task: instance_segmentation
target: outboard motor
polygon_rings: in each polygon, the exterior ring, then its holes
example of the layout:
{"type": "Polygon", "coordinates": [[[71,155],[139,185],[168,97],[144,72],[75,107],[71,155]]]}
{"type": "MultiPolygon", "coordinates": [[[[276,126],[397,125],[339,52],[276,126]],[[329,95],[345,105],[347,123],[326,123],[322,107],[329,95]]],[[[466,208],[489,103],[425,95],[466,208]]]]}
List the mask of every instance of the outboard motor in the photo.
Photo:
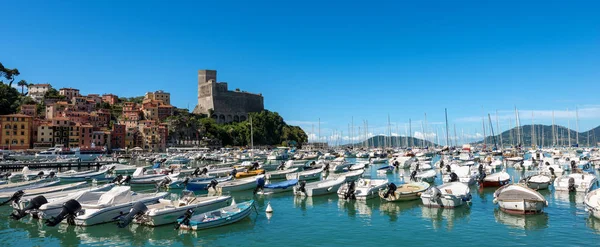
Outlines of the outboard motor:
{"type": "Polygon", "coordinates": [[[572,177],[570,177],[568,181],[568,191],[571,192],[572,192],[576,191],[575,184],[575,179],[572,177]]]}
{"type": "Polygon", "coordinates": [[[450,182],[458,182],[459,180],[459,179],[456,173],[452,172],[451,174],[450,172],[450,182]]]}
{"type": "Polygon", "coordinates": [[[138,218],[142,216],[146,213],[148,209],[144,203],[142,202],[138,202],[133,205],[133,206],[128,214],[124,216],[120,216],[117,225],[119,228],[123,228],[130,224],[133,220],[134,218],[138,218]]]}
{"type": "Polygon", "coordinates": [[[397,168],[398,168],[400,164],[399,163],[398,161],[395,161],[393,164],[394,167],[397,168]]]}
{"type": "Polygon", "coordinates": [[[120,182],[123,178],[124,177],[120,174],[118,175],[114,178],[113,179],[111,182],[111,183],[115,183],[116,184],[120,182]]]}
{"type": "Polygon", "coordinates": [[[44,177],[44,173],[45,172],[41,171],[37,174],[37,177],[41,178],[40,179],[44,177]]]}
{"type": "Polygon", "coordinates": [[[109,175],[113,175],[114,173],[114,171],[116,167],[114,166],[113,166],[105,172],[107,173],[105,174],[109,175]]]}
{"type": "Polygon", "coordinates": [[[0,202],[0,206],[6,205],[6,204],[15,201],[13,202],[18,202],[22,197],[25,193],[21,190],[17,191],[7,200],[1,203],[0,202]]]}
{"type": "Polygon", "coordinates": [[[410,176],[410,180],[413,181],[417,181],[416,177],[417,173],[416,169],[415,171],[412,172],[410,176]]]}
{"type": "Polygon", "coordinates": [[[548,168],[550,172],[553,177],[556,177],[554,170],[552,167],[550,167],[548,168]]]}
{"type": "Polygon", "coordinates": [[[575,161],[573,159],[570,164],[571,164],[571,170],[574,172],[576,170],[577,166],[575,161]]]}
{"type": "MultiPolygon", "coordinates": [[[[47,200],[44,196],[40,195],[41,196],[34,197],[30,202],[28,206],[22,209],[16,209],[10,216],[13,220],[18,220],[26,216],[28,212],[28,211],[38,209],[43,205],[49,202],[47,200]]],[[[19,198],[14,201],[19,201],[20,197],[19,198]]],[[[23,191],[19,191],[15,193],[15,194],[19,192],[23,191]]],[[[15,197],[15,195],[12,196],[15,197]]]]}
{"type": "Polygon", "coordinates": [[[397,189],[397,187],[394,183],[390,183],[388,186],[388,189],[385,195],[384,194],[384,198],[388,198],[389,196],[394,194],[397,189]]]}
{"type": "Polygon", "coordinates": [[[189,226],[190,224],[190,220],[194,213],[194,210],[192,209],[188,209],[182,217],[182,220],[180,224],[176,224],[175,229],[176,230],[178,230],[179,229],[181,225],[185,225],[189,226]]]}
{"type": "Polygon", "coordinates": [[[129,184],[132,178],[130,175],[126,175],[128,176],[125,176],[124,180],[119,183],[119,185],[128,184],[129,184]]]}
{"type": "Polygon", "coordinates": [[[323,170],[326,171],[328,171],[330,167],[330,164],[329,163],[325,163],[324,167],[323,165],[323,170]]]}
{"type": "Polygon", "coordinates": [[[218,181],[215,179],[213,179],[207,187],[207,190],[211,190],[209,189],[212,188],[216,191],[216,186],[218,185],[218,181]]]}
{"type": "Polygon", "coordinates": [[[284,170],[285,169],[285,165],[282,161],[281,163],[277,168],[277,170],[284,170]]]}
{"type": "Polygon", "coordinates": [[[8,172],[4,173],[0,173],[0,179],[7,179],[12,175],[11,172],[8,172]]]}
{"type": "Polygon", "coordinates": [[[230,174],[231,176],[235,177],[237,173],[237,171],[234,167],[230,174]]]}
{"type": "Polygon", "coordinates": [[[306,193],[305,187],[306,183],[305,181],[300,181],[298,190],[304,193],[306,193]]]}
{"type": "Polygon", "coordinates": [[[354,181],[352,181],[348,184],[348,188],[345,194],[344,193],[344,198],[345,200],[350,199],[356,199],[355,192],[355,190],[356,186],[354,181]]]}
{"type": "Polygon", "coordinates": [[[418,162],[415,167],[415,171],[418,171],[420,167],[420,165],[418,162]]]}
{"type": "Polygon", "coordinates": [[[188,177],[187,176],[181,184],[183,185],[183,188],[186,188],[188,183],[189,183],[190,178],[188,177]]]}
{"type": "Polygon", "coordinates": [[[451,167],[448,165],[446,165],[445,168],[446,168],[446,172],[451,173],[451,167]]]}
{"type": "Polygon", "coordinates": [[[51,226],[49,227],[55,226],[61,222],[65,219],[66,219],[70,226],[75,224],[74,218],[75,219],[77,213],[81,210],[81,206],[80,203],[75,200],[71,199],[63,204],[62,210],[59,214],[59,215],[50,219],[45,222],[46,226],[51,226]]]}
{"type": "Polygon", "coordinates": [[[164,179],[160,181],[157,185],[157,188],[163,188],[167,189],[169,188],[169,184],[173,181],[168,177],[165,177],[164,179]]]}
{"type": "Polygon", "coordinates": [[[253,193],[255,194],[260,190],[264,190],[265,180],[265,178],[263,177],[259,177],[258,179],[257,177],[256,184],[257,182],[257,187],[255,189],[253,193]]]}
{"type": "MultiPolygon", "coordinates": [[[[440,161],[440,169],[444,167],[444,163],[443,159],[441,160],[440,161]]],[[[448,167],[447,168],[448,170],[448,167]]]]}
{"type": "Polygon", "coordinates": [[[208,168],[204,167],[201,172],[200,175],[204,175],[208,173],[208,168]]]}
{"type": "Polygon", "coordinates": [[[439,200],[441,197],[441,192],[437,187],[433,186],[429,189],[431,190],[432,198],[436,200],[439,200]]]}
{"type": "Polygon", "coordinates": [[[55,176],[55,172],[51,171],[48,176],[45,177],[47,178],[54,178],[55,176]]]}
{"type": "Polygon", "coordinates": [[[192,172],[191,176],[192,176],[196,177],[200,175],[200,168],[198,167],[192,172]]]}
{"type": "Polygon", "coordinates": [[[257,170],[259,167],[260,166],[258,162],[254,162],[252,165],[251,170],[257,170]]]}

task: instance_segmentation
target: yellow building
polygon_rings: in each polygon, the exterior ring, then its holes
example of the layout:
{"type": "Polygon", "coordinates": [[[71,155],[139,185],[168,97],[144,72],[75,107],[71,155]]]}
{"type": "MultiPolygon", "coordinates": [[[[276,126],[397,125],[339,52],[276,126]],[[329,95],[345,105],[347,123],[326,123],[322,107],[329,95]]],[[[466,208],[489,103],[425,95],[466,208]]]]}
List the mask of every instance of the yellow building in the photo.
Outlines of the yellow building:
{"type": "Polygon", "coordinates": [[[31,144],[32,136],[31,136],[33,121],[33,117],[22,114],[11,114],[9,115],[4,115],[0,116],[0,149],[18,150],[22,150],[31,148],[31,144]]]}
{"type": "Polygon", "coordinates": [[[147,92],[145,95],[144,100],[153,100],[162,101],[162,103],[166,105],[170,105],[170,93],[166,92],[163,91],[163,90],[159,90],[155,92],[147,92]]]}

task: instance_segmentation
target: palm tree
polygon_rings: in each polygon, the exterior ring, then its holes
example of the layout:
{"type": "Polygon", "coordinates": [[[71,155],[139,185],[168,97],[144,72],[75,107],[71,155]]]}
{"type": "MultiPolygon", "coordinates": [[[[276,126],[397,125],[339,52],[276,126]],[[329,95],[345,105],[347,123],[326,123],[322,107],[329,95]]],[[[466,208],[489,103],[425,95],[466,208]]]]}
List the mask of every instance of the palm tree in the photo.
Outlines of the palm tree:
{"type": "Polygon", "coordinates": [[[24,94],[24,88],[25,86],[29,86],[29,84],[24,80],[20,80],[17,85],[21,87],[22,91],[23,92],[21,92],[23,96],[24,94]]]}

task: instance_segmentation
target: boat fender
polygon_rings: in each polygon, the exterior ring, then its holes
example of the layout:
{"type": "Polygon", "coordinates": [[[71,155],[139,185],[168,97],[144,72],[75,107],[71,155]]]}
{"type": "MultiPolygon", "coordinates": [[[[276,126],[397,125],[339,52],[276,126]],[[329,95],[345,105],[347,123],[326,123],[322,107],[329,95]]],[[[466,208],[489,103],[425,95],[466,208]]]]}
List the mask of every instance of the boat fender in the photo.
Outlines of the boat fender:
{"type": "Polygon", "coordinates": [[[265,211],[267,213],[273,213],[273,210],[270,204],[270,202],[268,202],[267,207],[265,211]]]}
{"type": "Polygon", "coordinates": [[[136,202],[133,206],[128,214],[119,218],[119,222],[117,224],[119,228],[123,228],[127,226],[134,218],[139,218],[145,214],[148,210],[147,206],[142,202],[136,202]]]}
{"type": "Polygon", "coordinates": [[[1,203],[0,202],[0,206],[2,206],[6,204],[15,201],[13,202],[18,202],[22,197],[25,193],[21,190],[17,191],[7,200],[1,203]]]}
{"type": "Polygon", "coordinates": [[[50,219],[46,220],[45,225],[51,227],[55,226],[61,222],[65,219],[67,219],[67,221],[70,225],[74,225],[74,220],[76,216],[77,213],[81,210],[81,206],[80,203],[75,200],[71,199],[72,200],[69,200],[63,204],[62,211],[57,216],[50,219]]]}
{"type": "Polygon", "coordinates": [[[498,203],[498,199],[496,198],[494,198],[493,201],[494,204],[497,204],[498,203]]]}

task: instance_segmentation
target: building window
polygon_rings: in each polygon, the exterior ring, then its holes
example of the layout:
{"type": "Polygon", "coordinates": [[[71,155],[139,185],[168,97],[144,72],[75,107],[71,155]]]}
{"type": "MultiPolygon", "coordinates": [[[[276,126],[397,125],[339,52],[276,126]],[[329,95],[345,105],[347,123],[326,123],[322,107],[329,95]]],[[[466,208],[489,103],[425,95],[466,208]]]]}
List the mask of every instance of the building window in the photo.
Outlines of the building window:
{"type": "Polygon", "coordinates": [[[21,145],[24,145],[24,141],[25,140],[21,139],[21,145]]]}
{"type": "Polygon", "coordinates": [[[43,137],[44,133],[44,132],[42,132],[41,134],[43,137]]]}
{"type": "Polygon", "coordinates": [[[25,135],[23,130],[22,132],[21,130],[21,135],[25,135]]]}
{"type": "Polygon", "coordinates": [[[10,132],[8,131],[6,131],[6,135],[9,136],[10,134],[10,132]]]}
{"type": "Polygon", "coordinates": [[[41,142],[44,142],[44,138],[41,138],[41,142]]]}
{"type": "Polygon", "coordinates": [[[23,123],[21,126],[21,129],[25,129],[25,127],[23,123]]]}

